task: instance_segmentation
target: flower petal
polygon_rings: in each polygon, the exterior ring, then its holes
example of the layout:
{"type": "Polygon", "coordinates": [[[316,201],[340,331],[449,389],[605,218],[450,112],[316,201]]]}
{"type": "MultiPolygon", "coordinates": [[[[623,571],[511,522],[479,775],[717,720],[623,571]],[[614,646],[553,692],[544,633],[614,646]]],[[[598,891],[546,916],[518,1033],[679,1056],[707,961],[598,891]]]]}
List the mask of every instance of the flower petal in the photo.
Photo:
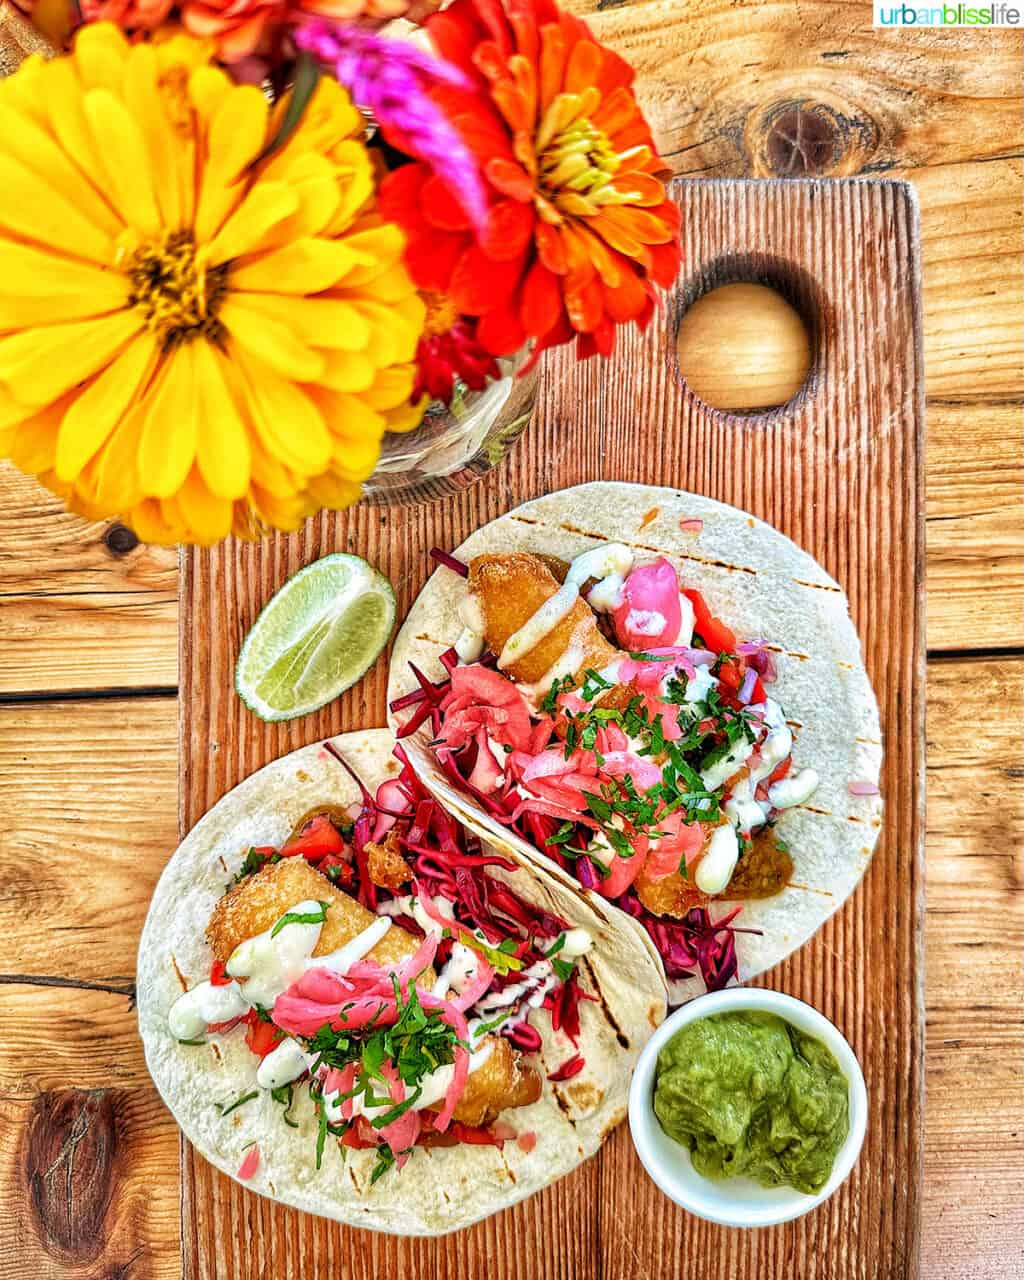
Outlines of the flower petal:
{"type": "Polygon", "coordinates": [[[9,155],[0,153],[0,191],[4,192],[0,205],[0,228],[5,228],[28,241],[51,246],[77,258],[83,258],[105,265],[113,259],[113,241],[110,235],[65,200],[37,173],[25,167],[9,155]]]}
{"type": "Polygon", "coordinates": [[[227,536],[231,530],[233,514],[233,503],[215,495],[208,489],[200,472],[194,466],[176,496],[177,505],[184,521],[188,525],[188,537],[201,545],[212,545],[227,536]]]}
{"type": "Polygon", "coordinates": [[[244,379],[244,387],[250,416],[262,442],[277,459],[303,476],[316,475],[327,467],[331,454],[331,441],[322,416],[310,397],[298,386],[277,374],[270,367],[249,354],[236,351],[236,360],[244,379]]]}
{"type": "Polygon", "coordinates": [[[198,405],[194,343],[184,342],[169,354],[144,401],[145,417],[139,441],[138,458],[139,473],[144,491],[150,497],[169,498],[180,488],[195,461],[198,433],[198,405]]]}
{"type": "Polygon", "coordinates": [[[112,236],[116,236],[122,227],[107,203],[84,174],[68,157],[67,153],[45,128],[0,102],[0,135],[4,140],[5,151],[26,168],[34,173],[67,203],[78,210],[80,214],[112,236]]]}
{"type": "Polygon", "coordinates": [[[228,361],[205,342],[196,342],[194,346],[197,392],[199,397],[198,416],[197,465],[208,488],[217,497],[234,500],[244,497],[250,481],[250,450],[247,427],[242,411],[225,378],[223,368],[228,361]]]}
{"type": "Polygon", "coordinates": [[[71,482],[99,449],[118,423],[149,378],[158,356],[157,346],[153,335],[147,332],[139,335],[75,398],[61,424],[56,457],[56,472],[61,481],[71,482]]]}
{"type": "Polygon", "coordinates": [[[0,339],[0,381],[5,382],[18,400],[29,405],[43,405],[57,398],[104,367],[142,327],[140,314],[134,309],[99,318],[26,330],[0,339]]]}
{"type": "Polygon", "coordinates": [[[208,251],[210,265],[217,265],[251,252],[261,245],[268,231],[290,217],[298,207],[298,196],[285,185],[277,182],[258,182],[229,217],[219,231],[208,251]]]}
{"type": "Polygon", "coordinates": [[[235,87],[227,93],[214,111],[209,127],[206,155],[194,228],[196,241],[201,244],[210,241],[247,192],[244,171],[262,148],[267,134],[268,104],[262,93],[253,85],[235,87]]]}
{"type": "Polygon", "coordinates": [[[236,289],[289,294],[315,293],[328,288],[344,276],[352,267],[368,263],[371,259],[349,247],[346,241],[306,238],[254,259],[232,271],[232,287],[236,289]]]}
{"type": "Polygon", "coordinates": [[[0,296],[38,298],[86,296],[96,303],[95,312],[109,310],[112,305],[125,305],[129,291],[128,279],[119,273],[74,260],[18,242],[0,237],[0,296]]]}
{"type": "Polygon", "coordinates": [[[302,341],[319,348],[352,351],[364,350],[370,342],[372,332],[370,324],[350,301],[333,297],[309,298],[258,292],[248,292],[235,295],[250,309],[286,325],[302,341]]]}
{"type": "Polygon", "coordinates": [[[245,300],[248,295],[237,294],[227,299],[221,308],[220,317],[234,342],[241,343],[248,351],[284,377],[303,382],[318,380],[323,372],[324,358],[301,341],[285,323],[248,307],[245,300]]]}
{"type": "Polygon", "coordinates": [[[126,224],[146,236],[155,237],[160,229],[160,215],[157,205],[145,139],[139,126],[122,101],[107,89],[96,89],[86,94],[84,101],[85,114],[107,175],[106,192],[126,224]]]}

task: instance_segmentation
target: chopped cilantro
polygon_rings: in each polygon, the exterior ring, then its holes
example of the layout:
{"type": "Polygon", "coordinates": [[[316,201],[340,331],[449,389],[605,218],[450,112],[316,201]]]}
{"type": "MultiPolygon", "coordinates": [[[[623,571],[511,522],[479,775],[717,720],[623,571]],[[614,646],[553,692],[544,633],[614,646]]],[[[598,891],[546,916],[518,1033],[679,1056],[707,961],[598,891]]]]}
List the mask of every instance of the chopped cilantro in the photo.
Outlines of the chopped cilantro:
{"type": "Polygon", "coordinates": [[[414,1106],[422,1094],[422,1087],[417,1087],[409,1096],[380,1116],[372,1120],[371,1124],[374,1129],[382,1129],[398,1119],[414,1106]]]}
{"type": "Polygon", "coordinates": [[[614,683],[608,680],[595,670],[587,668],[584,673],[584,683],[580,693],[584,701],[591,702],[601,693],[614,687],[614,683]]]}
{"type": "Polygon", "coordinates": [[[377,1148],[378,1158],[371,1175],[371,1185],[376,1183],[380,1178],[392,1168],[395,1162],[395,1156],[390,1147],[384,1144],[377,1148]]]}
{"type": "Polygon", "coordinates": [[[282,1118],[286,1124],[293,1128],[299,1128],[298,1123],[290,1117],[290,1113],[293,1101],[293,1084],[289,1084],[271,1089],[271,1097],[273,1101],[283,1106],[284,1110],[282,1118]]]}
{"type": "Polygon", "coordinates": [[[575,830],[575,825],[571,822],[567,821],[562,823],[558,830],[552,835],[545,840],[545,845],[563,845],[573,838],[575,830]]]}
{"type": "Polygon", "coordinates": [[[315,924],[322,923],[326,920],[329,903],[325,901],[318,901],[319,912],[288,912],[279,919],[271,930],[271,938],[275,937],[285,927],[290,924],[315,924]]]}
{"type": "Polygon", "coordinates": [[[550,715],[554,715],[557,709],[557,699],[562,692],[573,686],[573,675],[567,675],[554,680],[541,704],[541,710],[550,715]]]}
{"type": "Polygon", "coordinates": [[[255,1090],[242,1095],[232,1103],[226,1107],[220,1107],[222,1117],[226,1116],[239,1107],[258,1097],[259,1091],[255,1090]]]}
{"type": "Polygon", "coordinates": [[[281,855],[276,852],[265,854],[259,853],[255,847],[250,847],[238,871],[233,879],[232,883],[237,884],[249,876],[261,870],[264,866],[276,863],[281,860],[281,855]]]}

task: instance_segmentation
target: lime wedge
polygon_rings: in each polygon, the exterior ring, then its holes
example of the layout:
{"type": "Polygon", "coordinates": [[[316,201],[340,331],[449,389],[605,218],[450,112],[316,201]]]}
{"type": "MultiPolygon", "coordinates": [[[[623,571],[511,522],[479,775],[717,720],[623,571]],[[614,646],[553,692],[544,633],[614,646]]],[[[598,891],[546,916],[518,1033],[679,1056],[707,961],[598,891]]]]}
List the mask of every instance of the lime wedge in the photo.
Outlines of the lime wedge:
{"type": "Polygon", "coordinates": [[[394,592],[388,580],[361,557],[339,553],[328,555],[297,572],[267,603],[243,643],[236,669],[236,688],[246,707],[268,722],[295,718],[322,707],[360,679],[384,648],[394,627],[396,608],[394,592]]]}

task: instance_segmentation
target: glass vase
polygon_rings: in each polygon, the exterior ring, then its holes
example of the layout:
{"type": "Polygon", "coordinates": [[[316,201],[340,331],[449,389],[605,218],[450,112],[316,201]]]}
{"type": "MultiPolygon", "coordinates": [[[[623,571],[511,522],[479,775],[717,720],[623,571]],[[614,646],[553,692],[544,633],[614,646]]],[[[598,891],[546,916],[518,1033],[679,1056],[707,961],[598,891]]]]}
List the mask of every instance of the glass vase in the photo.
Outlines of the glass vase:
{"type": "Polygon", "coordinates": [[[478,480],[501,461],[524,430],[532,414],[537,393],[538,365],[522,376],[518,375],[528,353],[524,349],[514,356],[498,360],[502,375],[477,392],[458,384],[450,407],[435,401],[428,408],[420,425],[408,433],[387,433],[383,438],[381,454],[376,470],[364,486],[364,501],[379,505],[416,503],[453,495],[478,480]]]}

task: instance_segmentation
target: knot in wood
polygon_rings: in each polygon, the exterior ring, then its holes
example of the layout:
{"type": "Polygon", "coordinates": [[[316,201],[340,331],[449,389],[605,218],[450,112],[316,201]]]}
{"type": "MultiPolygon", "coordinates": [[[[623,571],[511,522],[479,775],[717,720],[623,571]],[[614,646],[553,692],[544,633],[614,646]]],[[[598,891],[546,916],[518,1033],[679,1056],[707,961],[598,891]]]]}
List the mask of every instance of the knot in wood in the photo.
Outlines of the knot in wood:
{"type": "Polygon", "coordinates": [[[764,154],[768,170],[776,176],[794,178],[825,175],[838,168],[843,155],[845,132],[840,117],[826,104],[800,101],[782,104],[765,121],[764,154]]]}
{"type": "Polygon", "coordinates": [[[122,556],[128,554],[138,546],[139,542],[137,534],[131,529],[116,521],[107,529],[103,540],[109,551],[116,556],[122,556]]]}
{"type": "Polygon", "coordinates": [[[104,1225],[114,1188],[118,1145],[114,1095],[108,1089],[43,1092],[34,1102],[24,1134],[22,1167],[27,1201],[39,1241],[48,1254],[64,1263],[89,1264],[104,1250],[106,1235],[104,1225]]]}

